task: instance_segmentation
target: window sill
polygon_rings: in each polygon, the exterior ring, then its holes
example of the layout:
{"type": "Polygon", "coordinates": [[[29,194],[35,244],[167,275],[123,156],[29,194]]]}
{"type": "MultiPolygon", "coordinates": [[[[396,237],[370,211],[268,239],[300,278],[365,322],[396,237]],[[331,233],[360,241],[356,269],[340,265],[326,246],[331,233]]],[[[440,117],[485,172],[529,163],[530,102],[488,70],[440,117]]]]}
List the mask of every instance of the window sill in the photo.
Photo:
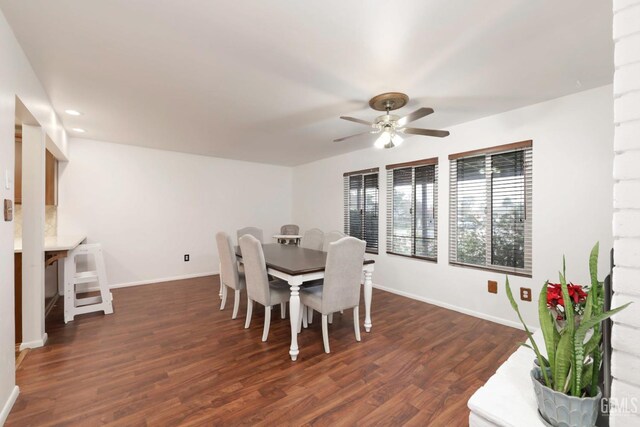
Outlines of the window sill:
{"type": "Polygon", "coordinates": [[[437,258],[419,256],[413,255],[409,255],[391,252],[387,250],[386,254],[391,255],[402,257],[409,258],[436,263],[437,263],[437,258]]]}
{"type": "Polygon", "coordinates": [[[528,278],[532,278],[532,274],[509,270],[491,267],[482,266],[453,262],[449,261],[449,265],[456,267],[468,268],[470,269],[481,270],[495,273],[499,273],[508,275],[528,278]]]}

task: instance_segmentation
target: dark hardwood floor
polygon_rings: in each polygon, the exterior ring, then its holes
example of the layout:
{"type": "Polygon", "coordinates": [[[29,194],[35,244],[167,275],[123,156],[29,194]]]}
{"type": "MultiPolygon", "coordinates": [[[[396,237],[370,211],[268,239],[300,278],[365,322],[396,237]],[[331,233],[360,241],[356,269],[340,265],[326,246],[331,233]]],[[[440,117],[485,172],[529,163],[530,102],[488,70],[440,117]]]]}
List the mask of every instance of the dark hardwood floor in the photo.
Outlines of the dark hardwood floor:
{"type": "Polygon", "coordinates": [[[279,308],[274,311],[268,343],[260,342],[264,310],[257,304],[250,330],[243,329],[246,304],[242,304],[239,319],[231,321],[232,297],[224,311],[220,312],[217,276],[113,290],[115,315],[91,314],[77,317],[73,323],[64,325],[61,298],[47,320],[48,342],[44,348],[31,350],[16,374],[21,393],[7,421],[7,426],[182,425],[429,425],[456,426],[468,424],[467,398],[487,380],[524,338],[523,332],[374,289],[372,333],[362,332],[362,343],[354,340],[351,311],[336,315],[329,329],[332,354],[324,354],[319,319],[300,335],[301,354],[297,362],[289,360],[289,321],[279,319],[279,308]]]}

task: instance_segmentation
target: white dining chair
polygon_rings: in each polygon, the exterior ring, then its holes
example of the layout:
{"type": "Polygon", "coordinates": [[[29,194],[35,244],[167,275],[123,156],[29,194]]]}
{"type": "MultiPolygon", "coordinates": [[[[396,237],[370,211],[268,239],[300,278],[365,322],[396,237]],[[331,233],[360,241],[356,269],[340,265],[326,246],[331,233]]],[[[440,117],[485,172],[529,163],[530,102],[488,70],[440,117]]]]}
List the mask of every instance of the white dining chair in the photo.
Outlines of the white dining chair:
{"type": "Polygon", "coordinates": [[[243,235],[248,234],[254,237],[262,243],[264,242],[263,235],[263,230],[259,228],[255,227],[244,227],[244,228],[237,230],[237,238],[239,243],[239,240],[243,235]]]}
{"type": "Polygon", "coordinates": [[[359,309],[362,269],[366,245],[364,241],[351,237],[345,237],[329,245],[325,273],[322,286],[316,286],[300,289],[300,298],[302,306],[318,311],[322,316],[322,330],[325,353],[330,353],[328,334],[328,316],[342,310],[353,308],[354,331],[357,342],[361,340],[359,326],[359,309]]]}
{"type": "MultiPolygon", "coordinates": [[[[280,234],[283,235],[298,235],[299,233],[299,226],[295,224],[287,224],[280,227],[280,234]]],[[[298,242],[294,239],[288,239],[284,238],[278,240],[279,243],[290,244],[293,242],[298,242]]]]}
{"type": "MultiPolygon", "coordinates": [[[[328,250],[329,244],[339,240],[347,235],[339,231],[331,231],[324,234],[323,245],[322,251],[327,252],[328,250]]],[[[314,311],[308,307],[305,311],[306,313],[308,325],[309,324],[313,323],[313,315],[314,311]]],[[[322,279],[310,282],[306,287],[311,286],[316,286],[322,283],[322,279]]],[[[332,323],[333,319],[332,313],[329,317],[329,323],[332,323]]]]}
{"type": "Polygon", "coordinates": [[[220,281],[222,289],[222,298],[220,310],[224,309],[226,302],[227,292],[227,288],[234,289],[234,306],[232,315],[232,319],[236,319],[239,307],[241,290],[245,289],[246,286],[244,274],[239,271],[235,253],[232,244],[230,236],[223,232],[217,232],[216,239],[220,261],[220,281]]]}
{"type": "Polygon", "coordinates": [[[324,234],[323,247],[322,251],[327,252],[328,250],[329,244],[339,240],[346,236],[347,235],[342,232],[338,231],[330,231],[324,234]]]}
{"type": "Polygon", "coordinates": [[[300,247],[310,249],[321,251],[323,247],[324,233],[320,229],[314,228],[305,232],[302,238],[300,243],[300,247]]]}
{"type": "Polygon", "coordinates": [[[262,339],[263,342],[267,341],[270,324],[272,306],[286,303],[290,297],[290,289],[287,283],[278,279],[269,281],[266,268],[266,264],[261,243],[254,237],[250,235],[245,235],[240,238],[240,245],[244,267],[246,280],[248,301],[245,328],[249,328],[251,320],[254,301],[262,304],[265,308],[265,318],[262,339]]]}

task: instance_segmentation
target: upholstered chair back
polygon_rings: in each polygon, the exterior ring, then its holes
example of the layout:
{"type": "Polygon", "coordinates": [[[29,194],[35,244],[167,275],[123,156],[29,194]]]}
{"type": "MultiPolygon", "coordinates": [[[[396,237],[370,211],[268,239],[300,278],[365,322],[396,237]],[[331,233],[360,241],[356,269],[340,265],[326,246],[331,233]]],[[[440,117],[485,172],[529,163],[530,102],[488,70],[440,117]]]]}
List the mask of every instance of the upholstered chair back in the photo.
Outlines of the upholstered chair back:
{"type": "Polygon", "coordinates": [[[307,231],[303,236],[299,245],[304,248],[317,250],[321,251],[323,247],[324,234],[320,229],[314,228],[307,231]]]}
{"type": "Polygon", "coordinates": [[[345,237],[335,242],[329,244],[322,296],[322,313],[329,313],[335,312],[359,305],[362,272],[366,243],[353,237],[345,237]]]}
{"type": "Polygon", "coordinates": [[[269,282],[267,273],[265,260],[261,242],[250,234],[246,234],[239,238],[244,268],[247,291],[248,298],[265,306],[270,306],[269,282]]]}
{"type": "Polygon", "coordinates": [[[223,284],[235,290],[240,290],[244,287],[239,279],[239,275],[237,262],[235,252],[233,248],[230,236],[223,232],[218,232],[216,235],[216,241],[219,253],[221,272],[221,279],[223,284]]]}
{"type": "Polygon", "coordinates": [[[262,243],[263,241],[263,230],[255,227],[244,227],[246,228],[239,229],[237,232],[237,238],[239,243],[239,239],[244,235],[247,234],[251,235],[257,239],[262,243]]]}
{"type": "Polygon", "coordinates": [[[339,231],[331,231],[324,234],[323,248],[322,250],[326,252],[328,251],[329,244],[341,239],[346,236],[345,234],[339,231]]]}

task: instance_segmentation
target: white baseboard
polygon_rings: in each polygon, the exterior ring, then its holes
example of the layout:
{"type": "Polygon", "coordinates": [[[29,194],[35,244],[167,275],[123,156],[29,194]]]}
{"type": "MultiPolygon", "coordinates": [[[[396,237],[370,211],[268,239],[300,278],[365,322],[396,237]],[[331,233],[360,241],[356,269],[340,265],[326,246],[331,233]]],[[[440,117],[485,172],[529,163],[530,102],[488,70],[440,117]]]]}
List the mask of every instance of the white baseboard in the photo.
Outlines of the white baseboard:
{"type": "Polygon", "coordinates": [[[511,321],[472,310],[456,306],[451,304],[398,290],[375,284],[372,284],[374,288],[412,299],[427,303],[475,317],[479,318],[503,325],[522,330],[525,330],[519,322],[511,321]]]}
{"type": "Polygon", "coordinates": [[[26,349],[30,349],[42,347],[46,344],[48,338],[48,334],[44,333],[41,339],[32,341],[26,342],[21,343],[19,349],[21,351],[26,349]]]}
{"type": "Polygon", "coordinates": [[[203,273],[196,273],[185,275],[161,278],[132,282],[122,283],[118,284],[110,285],[110,289],[122,288],[152,284],[164,282],[182,280],[203,277],[210,276],[218,274],[218,272],[205,272],[203,273]]]}
{"type": "Polygon", "coordinates": [[[19,394],[19,388],[16,384],[11,392],[8,398],[4,403],[0,412],[0,426],[4,425],[14,404],[16,401],[19,394]]]}

